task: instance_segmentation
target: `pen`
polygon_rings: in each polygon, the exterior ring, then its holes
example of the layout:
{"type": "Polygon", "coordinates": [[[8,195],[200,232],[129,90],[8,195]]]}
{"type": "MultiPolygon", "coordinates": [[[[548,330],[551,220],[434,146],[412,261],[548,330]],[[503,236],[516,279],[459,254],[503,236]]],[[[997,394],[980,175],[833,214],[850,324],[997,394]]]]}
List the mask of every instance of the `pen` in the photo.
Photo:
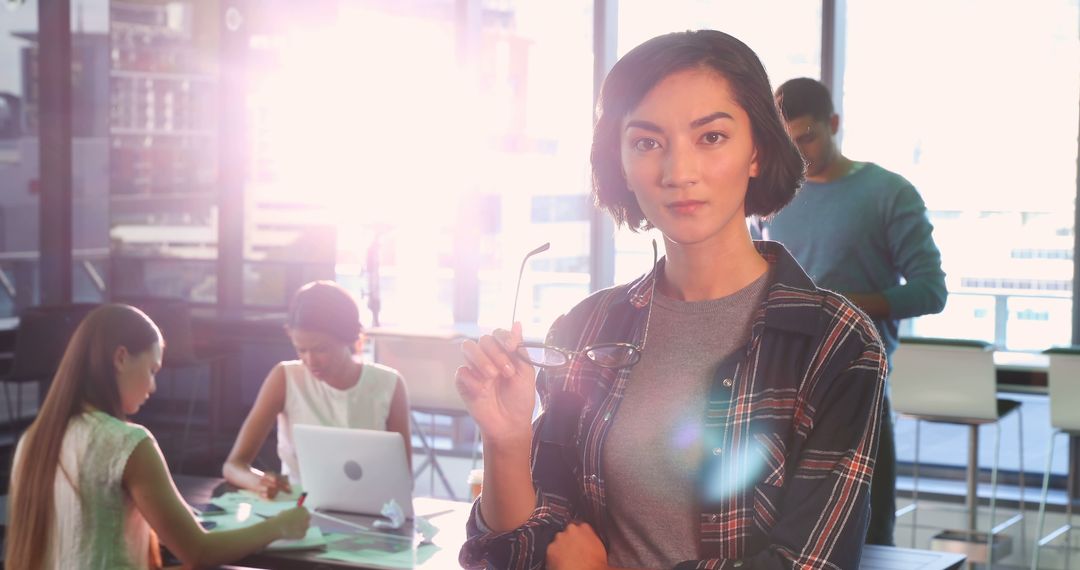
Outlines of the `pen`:
{"type": "Polygon", "coordinates": [[[299,497],[297,503],[297,507],[302,507],[306,498],[307,494],[307,492],[302,492],[299,497]]]}

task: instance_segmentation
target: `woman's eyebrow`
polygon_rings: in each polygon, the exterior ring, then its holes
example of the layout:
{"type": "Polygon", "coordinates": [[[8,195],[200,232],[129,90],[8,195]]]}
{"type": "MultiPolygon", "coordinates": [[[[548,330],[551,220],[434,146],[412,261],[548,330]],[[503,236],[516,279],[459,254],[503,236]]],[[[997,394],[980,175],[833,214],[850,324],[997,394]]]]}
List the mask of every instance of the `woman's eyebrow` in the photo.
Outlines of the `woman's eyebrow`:
{"type": "Polygon", "coordinates": [[[716,120],[723,119],[733,119],[732,115],[726,112],[719,111],[691,121],[690,126],[693,128],[697,128],[716,120]]]}
{"type": "Polygon", "coordinates": [[[662,129],[657,125],[651,122],[642,120],[629,120],[626,125],[625,130],[628,130],[632,128],[637,128],[658,133],[662,133],[662,129]]]}
{"type": "MultiPolygon", "coordinates": [[[[711,122],[722,119],[727,119],[732,120],[735,118],[730,114],[723,111],[719,111],[691,121],[690,128],[698,128],[711,122]]],[[[633,128],[637,128],[658,133],[663,133],[662,129],[654,123],[648,121],[635,119],[627,122],[626,126],[626,130],[633,128]]]]}

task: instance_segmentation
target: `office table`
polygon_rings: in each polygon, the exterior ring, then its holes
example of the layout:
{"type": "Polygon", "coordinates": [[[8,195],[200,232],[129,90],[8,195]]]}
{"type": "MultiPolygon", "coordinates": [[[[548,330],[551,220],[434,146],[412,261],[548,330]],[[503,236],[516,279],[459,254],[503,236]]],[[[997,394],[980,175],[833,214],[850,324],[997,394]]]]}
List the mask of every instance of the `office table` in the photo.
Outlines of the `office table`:
{"type": "MultiPolygon", "coordinates": [[[[459,567],[457,560],[458,551],[465,538],[465,525],[470,509],[469,503],[419,497],[413,500],[416,514],[422,516],[435,514],[427,518],[440,529],[433,542],[439,549],[414,567],[418,570],[441,570],[459,567]]],[[[959,554],[891,547],[865,546],[859,570],[952,570],[960,568],[966,557],[959,554]]],[[[320,559],[316,557],[321,551],[286,551],[257,553],[238,561],[235,565],[288,570],[294,568],[338,569],[370,568],[379,570],[385,567],[357,565],[345,562],[320,559]]],[[[176,484],[187,502],[207,502],[224,482],[221,478],[175,476],[176,484]]],[[[325,532],[348,532],[349,528],[313,515],[311,521],[325,532]]],[[[347,515],[348,519],[370,526],[372,518],[359,515],[347,515]]]]}
{"type": "MultiPolygon", "coordinates": [[[[414,509],[417,515],[424,516],[439,529],[432,542],[437,548],[433,552],[425,548],[428,555],[414,567],[418,570],[441,570],[460,567],[457,561],[459,548],[465,539],[465,524],[469,514],[470,504],[439,499],[417,497],[414,501],[414,509]]],[[[345,569],[368,568],[380,570],[386,567],[374,565],[358,565],[346,562],[321,559],[316,556],[323,552],[319,550],[298,550],[256,553],[234,563],[234,566],[281,569],[345,569]]],[[[179,475],[173,478],[183,497],[190,503],[208,502],[224,481],[219,478],[200,477],[179,475]]],[[[336,533],[355,533],[352,528],[313,515],[310,522],[325,532],[336,533]]],[[[374,517],[333,513],[339,517],[370,527],[374,517]]],[[[410,523],[397,534],[411,536],[413,532],[410,523]]]]}
{"type": "Polygon", "coordinates": [[[867,545],[864,549],[860,566],[860,570],[953,570],[961,568],[966,558],[961,554],[902,548],[867,545]]]}

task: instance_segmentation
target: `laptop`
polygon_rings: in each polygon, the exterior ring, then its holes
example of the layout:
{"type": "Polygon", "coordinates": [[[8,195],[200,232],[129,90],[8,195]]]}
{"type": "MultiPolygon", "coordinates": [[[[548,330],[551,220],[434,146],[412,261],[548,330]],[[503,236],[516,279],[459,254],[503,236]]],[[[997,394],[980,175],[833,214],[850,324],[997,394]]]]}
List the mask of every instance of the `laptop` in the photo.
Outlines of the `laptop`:
{"type": "Polygon", "coordinates": [[[395,499],[407,518],[413,518],[412,491],[412,478],[406,458],[403,439],[399,433],[375,430],[329,427],[297,424],[292,427],[303,490],[308,493],[305,503],[311,509],[379,516],[382,508],[391,498],[395,499]]]}

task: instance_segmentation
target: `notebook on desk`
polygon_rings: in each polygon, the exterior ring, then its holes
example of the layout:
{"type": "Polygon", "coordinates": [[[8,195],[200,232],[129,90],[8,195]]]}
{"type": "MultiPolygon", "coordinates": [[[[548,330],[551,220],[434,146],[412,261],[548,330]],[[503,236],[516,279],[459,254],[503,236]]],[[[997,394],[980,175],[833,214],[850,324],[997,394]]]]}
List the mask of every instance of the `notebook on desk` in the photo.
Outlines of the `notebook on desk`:
{"type": "Polygon", "coordinates": [[[412,492],[412,478],[408,468],[403,439],[399,433],[374,430],[340,428],[306,425],[294,425],[293,434],[303,488],[308,494],[305,505],[314,510],[325,510],[378,516],[388,500],[394,499],[409,520],[413,517],[412,492]]]}

